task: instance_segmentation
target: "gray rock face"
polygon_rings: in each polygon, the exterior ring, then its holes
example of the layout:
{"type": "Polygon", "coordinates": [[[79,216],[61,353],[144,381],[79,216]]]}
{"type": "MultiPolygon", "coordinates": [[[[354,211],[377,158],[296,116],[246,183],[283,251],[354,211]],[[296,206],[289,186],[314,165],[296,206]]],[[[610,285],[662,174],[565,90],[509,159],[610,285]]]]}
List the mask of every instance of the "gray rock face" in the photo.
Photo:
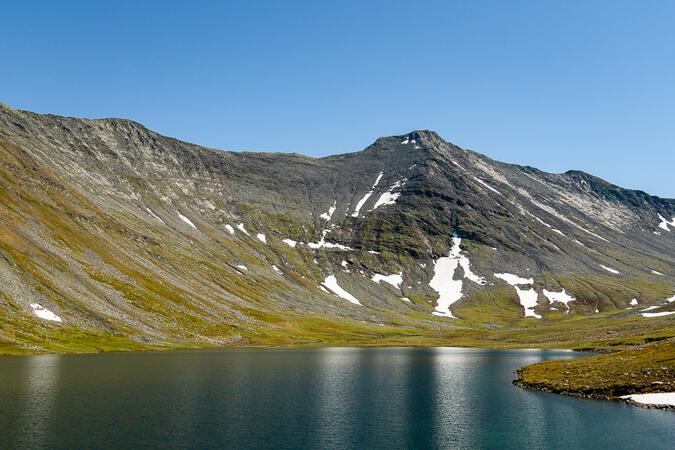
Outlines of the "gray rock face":
{"type": "Polygon", "coordinates": [[[143,343],[176,344],[198,342],[222,344],[267,333],[276,323],[311,318],[341,324],[402,324],[408,327],[455,327],[462,319],[488,323],[518,323],[535,314],[545,320],[562,320],[580,314],[639,314],[629,303],[635,298],[641,307],[672,295],[675,275],[675,201],[624,189],[578,170],[555,175],[532,168],[498,162],[448,143],[432,131],[417,130],[405,135],[381,138],[362,151],[318,159],[295,154],[234,153],[205,148],[162,136],[136,123],[119,119],[89,120],[16,111],[0,103],[0,280],[5,280],[0,299],[0,320],[7,324],[0,339],[34,346],[40,333],[90,333],[97,336],[107,333],[143,343]],[[449,310],[458,320],[433,315],[440,294],[428,284],[440,269],[436,262],[453,251],[453,235],[461,239],[458,250],[470,263],[457,263],[456,271],[444,275],[448,286],[460,280],[461,291],[449,310]],[[533,289],[537,306],[523,306],[523,297],[495,273],[508,273],[533,280],[519,290],[533,289]],[[38,303],[63,319],[60,324],[39,319],[30,305],[38,303]],[[323,284],[330,276],[361,305],[348,301],[323,284]],[[563,290],[575,299],[566,305],[544,293],[563,290]],[[371,280],[374,275],[401,275],[401,284],[371,280]]]}

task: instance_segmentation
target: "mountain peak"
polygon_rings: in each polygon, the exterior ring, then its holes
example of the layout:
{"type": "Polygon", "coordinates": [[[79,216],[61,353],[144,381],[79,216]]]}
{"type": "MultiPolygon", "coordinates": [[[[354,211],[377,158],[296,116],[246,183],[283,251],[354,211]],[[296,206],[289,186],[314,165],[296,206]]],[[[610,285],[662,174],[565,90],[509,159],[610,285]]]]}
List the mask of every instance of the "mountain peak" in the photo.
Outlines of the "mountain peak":
{"type": "Polygon", "coordinates": [[[672,294],[675,247],[675,203],[616,187],[584,173],[554,174],[496,161],[447,142],[431,129],[380,138],[363,151],[321,158],[217,151],[165,137],[123,119],[86,120],[16,111],[2,104],[0,108],[0,257],[0,279],[4,288],[0,301],[0,321],[27,331],[19,341],[31,346],[45,341],[35,304],[61,319],[65,334],[109,337],[111,330],[123,337],[167,344],[178,342],[227,343],[269,335],[276,343],[287,319],[291,330],[315,337],[317,320],[337,324],[326,331],[332,335],[344,334],[346,319],[380,332],[384,322],[444,333],[461,319],[505,327],[552,323],[583,315],[605,314],[640,319],[635,302],[660,308],[662,299],[672,294]],[[431,281],[442,277],[442,286],[431,281]]]}

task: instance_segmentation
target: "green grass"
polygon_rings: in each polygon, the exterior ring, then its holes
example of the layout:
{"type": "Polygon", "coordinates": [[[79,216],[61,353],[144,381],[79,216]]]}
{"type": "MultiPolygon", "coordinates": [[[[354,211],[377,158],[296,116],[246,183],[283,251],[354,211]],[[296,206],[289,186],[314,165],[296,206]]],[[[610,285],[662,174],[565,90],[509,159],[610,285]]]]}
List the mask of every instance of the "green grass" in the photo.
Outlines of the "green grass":
{"type": "Polygon", "coordinates": [[[577,396],[610,399],[633,393],[669,392],[675,390],[675,339],[670,339],[641,345],[629,350],[568,360],[548,361],[524,367],[518,370],[517,384],[524,387],[577,396]]]}

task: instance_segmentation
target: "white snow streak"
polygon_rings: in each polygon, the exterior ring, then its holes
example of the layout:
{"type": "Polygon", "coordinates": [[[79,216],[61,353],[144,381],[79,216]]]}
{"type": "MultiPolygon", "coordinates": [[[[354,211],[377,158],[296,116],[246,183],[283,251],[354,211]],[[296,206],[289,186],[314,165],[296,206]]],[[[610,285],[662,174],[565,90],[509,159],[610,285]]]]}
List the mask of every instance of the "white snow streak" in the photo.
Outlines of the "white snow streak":
{"type": "Polygon", "coordinates": [[[340,244],[334,243],[330,243],[325,241],[325,237],[329,230],[323,230],[322,235],[321,241],[317,243],[306,243],[309,247],[314,249],[325,248],[329,248],[333,249],[334,248],[342,250],[346,250],[348,251],[353,249],[347,246],[340,244]]]}
{"type": "Polygon", "coordinates": [[[147,212],[154,218],[163,224],[165,224],[166,223],[149,208],[146,207],[147,212]]]}
{"type": "Polygon", "coordinates": [[[234,229],[230,224],[226,224],[225,227],[230,234],[234,235],[235,233],[234,229]]]}
{"type": "Polygon", "coordinates": [[[333,214],[336,209],[336,200],[333,205],[333,206],[330,207],[328,213],[322,213],[320,216],[320,218],[325,219],[323,220],[329,221],[332,217],[333,214]]]}
{"type": "Polygon", "coordinates": [[[249,234],[245,228],[243,223],[239,223],[241,224],[237,225],[237,229],[238,229],[244,233],[244,234],[249,235],[249,234]]]}
{"type": "Polygon", "coordinates": [[[450,161],[462,170],[464,171],[467,170],[463,168],[460,164],[453,160],[450,160],[450,161]]]}
{"type": "Polygon", "coordinates": [[[358,217],[359,213],[360,210],[365,203],[373,193],[372,191],[368,191],[359,201],[356,206],[354,212],[352,213],[352,217],[358,217]]]}
{"type": "Polygon", "coordinates": [[[675,295],[665,299],[665,303],[661,305],[655,305],[641,310],[641,314],[645,317],[657,317],[675,314],[675,311],[671,311],[655,313],[646,313],[646,311],[654,310],[667,305],[669,303],[675,302],[675,295]]]}
{"type": "Polygon", "coordinates": [[[609,272],[615,274],[619,274],[620,272],[615,269],[612,268],[604,265],[600,264],[600,267],[609,272]]]}
{"type": "Polygon", "coordinates": [[[482,185],[492,191],[500,195],[502,195],[499,191],[489,185],[480,179],[474,176],[473,178],[482,185]]]}
{"type": "Polygon", "coordinates": [[[606,242],[610,242],[610,241],[582,227],[574,222],[572,222],[576,227],[589,234],[601,240],[606,242]]]}
{"type": "Polygon", "coordinates": [[[642,316],[649,318],[665,316],[675,314],[675,311],[668,311],[668,312],[648,313],[641,313],[642,316]]]}
{"type": "Polygon", "coordinates": [[[264,243],[267,243],[265,234],[259,233],[256,236],[258,240],[259,240],[264,243]]]}
{"type": "Polygon", "coordinates": [[[336,277],[333,275],[329,275],[322,284],[331,291],[340,297],[353,303],[359,305],[363,305],[357,299],[338,285],[336,277]]]}
{"type": "Polygon", "coordinates": [[[189,225],[195,229],[197,228],[190,219],[189,219],[180,213],[178,213],[179,218],[189,225]]]}
{"type": "Polygon", "coordinates": [[[377,186],[381,179],[383,175],[383,172],[380,172],[373,185],[370,191],[367,192],[364,196],[357,204],[353,213],[352,212],[352,217],[358,217],[359,213],[360,210],[369,198],[373,193],[373,189],[377,186]]]}
{"type": "Polygon", "coordinates": [[[380,172],[377,177],[376,180],[373,185],[372,188],[373,189],[378,185],[380,181],[383,176],[383,172],[380,172]]]}
{"type": "Polygon", "coordinates": [[[513,286],[521,284],[524,285],[529,285],[534,283],[534,280],[532,278],[526,279],[527,278],[522,278],[516,275],[507,273],[495,273],[494,276],[505,281],[509,284],[513,286]]]}

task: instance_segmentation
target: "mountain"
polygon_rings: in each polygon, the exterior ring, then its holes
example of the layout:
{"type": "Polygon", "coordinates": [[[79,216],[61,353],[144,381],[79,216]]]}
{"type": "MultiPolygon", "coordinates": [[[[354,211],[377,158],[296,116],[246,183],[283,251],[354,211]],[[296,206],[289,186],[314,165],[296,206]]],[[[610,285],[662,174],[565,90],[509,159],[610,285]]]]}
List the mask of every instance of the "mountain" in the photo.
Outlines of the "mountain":
{"type": "Polygon", "coordinates": [[[20,111],[0,105],[0,352],[77,351],[230,345],[405,344],[556,345],[564,341],[620,340],[674,336],[675,329],[675,200],[622,188],[580,171],[552,174],[529,167],[503,163],[446,142],[433,131],[419,130],[404,135],[380,138],[362,151],[316,159],[296,154],[229,152],[202,147],[157,134],[132,121],[120,119],[85,120],[20,111]]]}

